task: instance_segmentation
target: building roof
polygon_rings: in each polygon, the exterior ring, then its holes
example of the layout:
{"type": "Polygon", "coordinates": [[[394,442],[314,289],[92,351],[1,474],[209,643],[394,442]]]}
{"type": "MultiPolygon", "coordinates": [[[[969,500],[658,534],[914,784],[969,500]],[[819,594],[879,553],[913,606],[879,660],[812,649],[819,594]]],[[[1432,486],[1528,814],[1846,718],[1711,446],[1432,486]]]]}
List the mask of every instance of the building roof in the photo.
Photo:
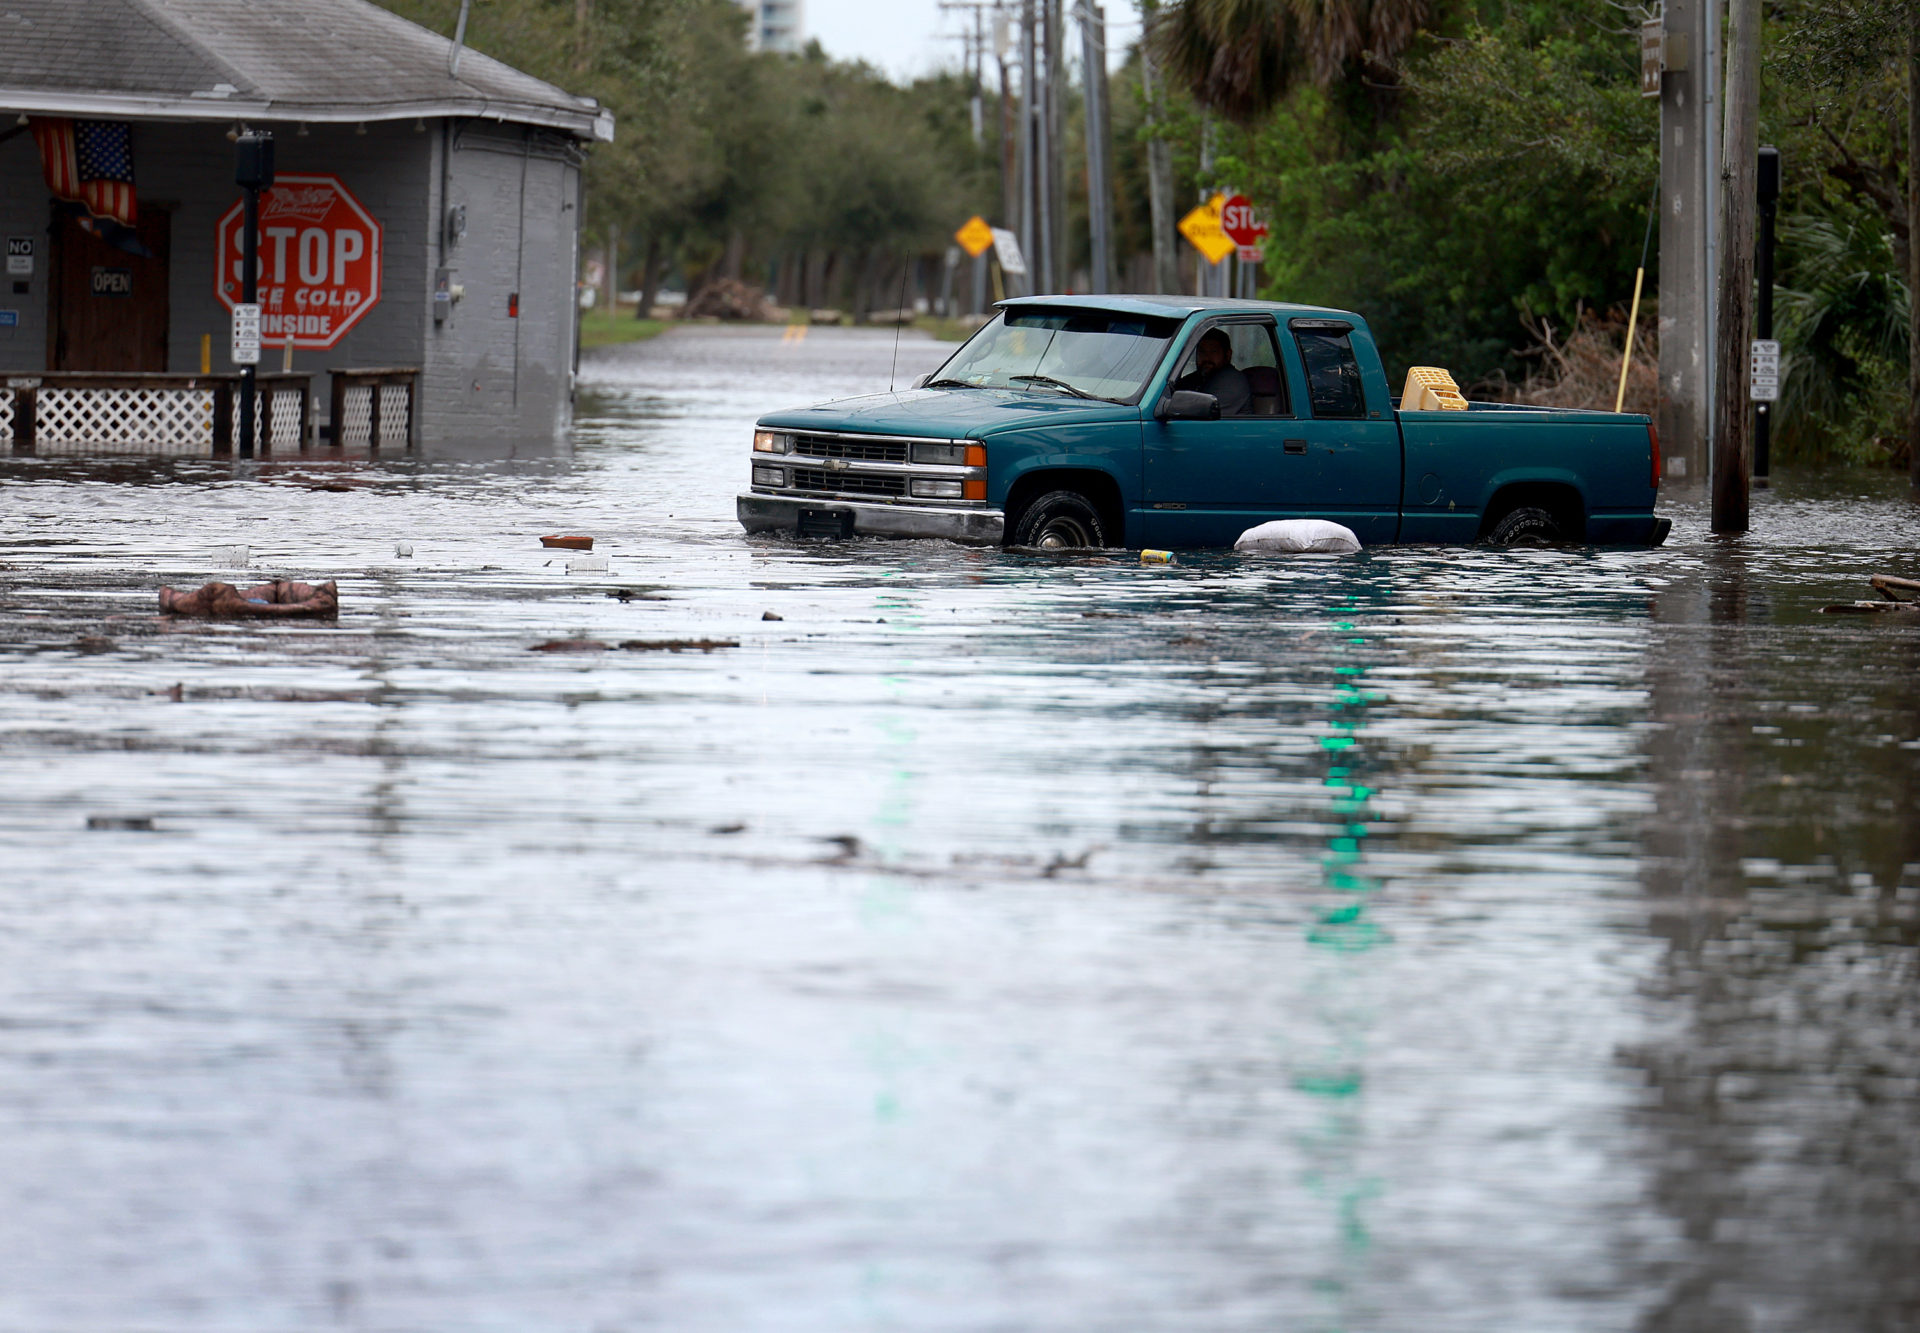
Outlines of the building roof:
{"type": "Polygon", "coordinates": [[[1198,312],[1230,313],[1236,311],[1270,312],[1281,311],[1300,316],[1330,316],[1352,319],[1347,312],[1329,308],[1268,301],[1152,294],[1099,294],[1034,296],[1005,299],[994,304],[1003,308],[1050,308],[1069,307],[1130,315],[1183,318],[1198,312]]]}
{"type": "Polygon", "coordinates": [[[461,51],[456,74],[449,72],[454,43],[365,0],[0,0],[0,111],[126,119],[357,122],[449,116],[474,117],[557,128],[586,139],[612,140],[612,116],[595,101],[568,93],[469,48],[461,51]]]}

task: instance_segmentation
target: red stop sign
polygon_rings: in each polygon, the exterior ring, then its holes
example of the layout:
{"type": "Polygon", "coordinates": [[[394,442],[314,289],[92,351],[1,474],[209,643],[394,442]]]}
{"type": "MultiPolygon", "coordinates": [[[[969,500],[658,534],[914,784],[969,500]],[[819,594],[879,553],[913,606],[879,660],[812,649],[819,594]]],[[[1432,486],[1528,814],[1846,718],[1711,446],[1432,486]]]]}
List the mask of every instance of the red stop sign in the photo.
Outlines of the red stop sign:
{"type": "Polygon", "coordinates": [[[1268,234],[1268,228],[1257,219],[1252,205],[1243,195],[1235,194],[1222,207],[1221,228],[1239,247],[1249,247],[1257,244],[1258,240],[1268,234]]]}
{"type": "MultiPolygon", "coordinates": [[[[335,176],[323,174],[279,175],[274,186],[261,194],[258,248],[258,293],[262,316],[261,338],[265,347],[282,347],[290,335],[296,348],[330,349],[380,300],[382,228],[335,176]]],[[[230,310],[242,300],[242,203],[236,202],[217,225],[216,297],[230,310]]]]}

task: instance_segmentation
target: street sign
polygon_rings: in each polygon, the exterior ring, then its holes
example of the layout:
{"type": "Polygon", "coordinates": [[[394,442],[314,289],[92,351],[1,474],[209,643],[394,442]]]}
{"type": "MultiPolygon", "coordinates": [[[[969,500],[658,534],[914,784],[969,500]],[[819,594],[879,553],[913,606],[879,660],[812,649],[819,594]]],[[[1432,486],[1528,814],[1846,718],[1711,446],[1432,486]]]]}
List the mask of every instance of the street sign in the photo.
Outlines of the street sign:
{"type": "Polygon", "coordinates": [[[34,270],[34,238],[30,236],[9,236],[6,241],[6,274],[11,277],[30,277],[34,270]]]}
{"type": "Polygon", "coordinates": [[[1258,242],[1268,234],[1266,225],[1258,220],[1252,205],[1243,195],[1236,194],[1225,202],[1221,209],[1220,225],[1225,234],[1243,249],[1257,246],[1258,242]]]}
{"type": "Polygon", "coordinates": [[[1217,264],[1236,250],[1236,244],[1221,228],[1221,210],[1226,201],[1224,195],[1216,193],[1208,202],[1194,209],[1179,222],[1177,230],[1212,264],[1217,264]]]}
{"type": "Polygon", "coordinates": [[[1665,21],[1663,17],[1646,20],[1640,27],[1640,46],[1641,94],[1645,97],[1659,97],[1662,89],[1662,75],[1665,64],[1665,21]]]}
{"type": "Polygon", "coordinates": [[[1263,262],[1264,256],[1264,250],[1262,246],[1256,245],[1242,245],[1237,248],[1237,256],[1243,263],[1254,264],[1263,262]]]}
{"type": "Polygon", "coordinates": [[[1005,228],[990,228],[993,246],[1002,271],[1007,274],[1024,277],[1028,272],[1017,234],[1005,228]]]}
{"type": "Polygon", "coordinates": [[[261,346],[262,308],[260,304],[236,303],[232,308],[231,339],[231,361],[237,365],[254,365],[259,363],[261,346]]]}
{"type": "Polygon", "coordinates": [[[955,233],[955,240],[970,257],[978,258],[995,243],[993,228],[982,217],[975,215],[955,233]]]}
{"type": "Polygon", "coordinates": [[[1750,345],[1750,402],[1777,402],[1780,396],[1779,383],[1780,345],[1777,341],[1755,339],[1750,345]]]}
{"type": "MultiPolygon", "coordinates": [[[[274,185],[261,193],[258,290],[262,333],[277,346],[291,337],[295,348],[330,349],[381,299],[382,228],[335,176],[322,174],[278,175],[274,185]]],[[[241,253],[243,204],[237,201],[217,225],[216,297],[230,310],[237,308],[242,292],[241,253]]]]}

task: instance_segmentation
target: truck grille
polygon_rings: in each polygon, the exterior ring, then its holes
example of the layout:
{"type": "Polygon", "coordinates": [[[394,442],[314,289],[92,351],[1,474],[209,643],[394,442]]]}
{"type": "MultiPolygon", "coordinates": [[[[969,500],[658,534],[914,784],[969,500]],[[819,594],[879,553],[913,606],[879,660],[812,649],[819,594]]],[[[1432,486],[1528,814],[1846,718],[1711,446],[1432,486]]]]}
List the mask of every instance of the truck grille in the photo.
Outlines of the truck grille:
{"type": "Polygon", "coordinates": [[[908,461],[908,445],[903,442],[869,442],[839,438],[828,438],[797,435],[792,437],[791,453],[812,457],[902,463],[908,461]]]}
{"type": "Polygon", "coordinates": [[[896,497],[903,497],[907,492],[907,478],[834,472],[805,468],[793,468],[792,485],[796,489],[896,497]]]}

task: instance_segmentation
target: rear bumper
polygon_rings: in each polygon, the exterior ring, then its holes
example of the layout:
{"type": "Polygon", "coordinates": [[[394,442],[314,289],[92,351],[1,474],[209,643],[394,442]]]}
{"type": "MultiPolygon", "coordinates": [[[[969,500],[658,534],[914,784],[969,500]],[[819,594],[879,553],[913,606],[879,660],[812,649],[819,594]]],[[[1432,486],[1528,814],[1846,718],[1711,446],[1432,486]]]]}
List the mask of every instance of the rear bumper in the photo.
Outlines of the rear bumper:
{"type": "Polygon", "coordinates": [[[799,498],[745,492],[737,496],[737,518],[748,532],[798,532],[802,511],[832,511],[849,515],[853,534],[910,538],[942,538],[965,544],[1001,545],[1005,529],[1005,514],[999,510],[861,503],[823,498],[799,498]]]}

